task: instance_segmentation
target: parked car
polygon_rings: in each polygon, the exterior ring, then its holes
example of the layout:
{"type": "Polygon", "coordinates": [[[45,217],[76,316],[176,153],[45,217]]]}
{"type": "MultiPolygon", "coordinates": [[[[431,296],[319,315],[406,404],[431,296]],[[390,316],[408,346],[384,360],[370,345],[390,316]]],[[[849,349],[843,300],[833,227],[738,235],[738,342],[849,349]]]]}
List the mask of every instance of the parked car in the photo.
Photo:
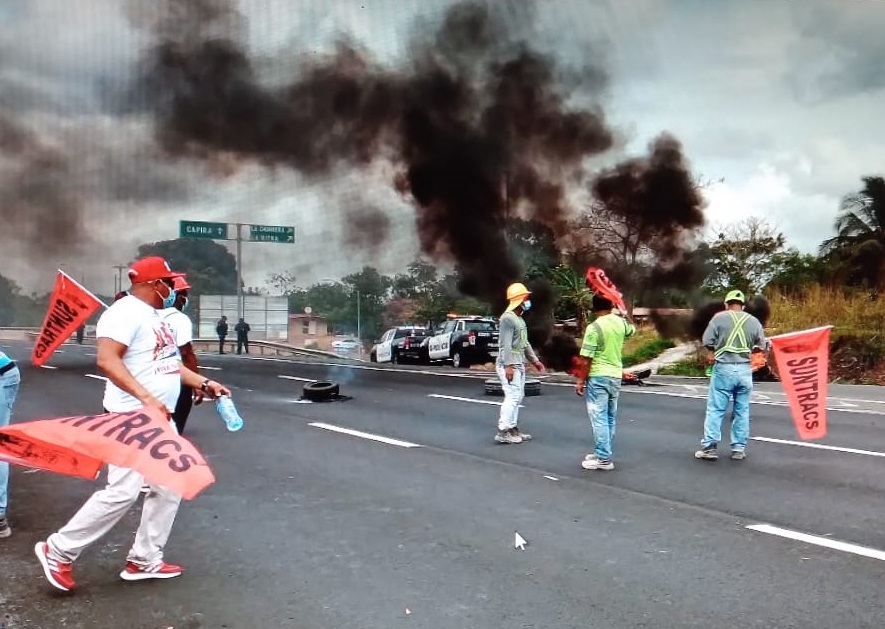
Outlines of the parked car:
{"type": "Polygon", "coordinates": [[[427,339],[423,348],[426,359],[431,362],[451,360],[455,368],[466,368],[473,364],[493,362],[497,358],[499,349],[499,333],[497,320],[490,317],[466,316],[464,317],[452,317],[427,339]]]}
{"type": "Polygon", "coordinates": [[[359,341],[350,337],[345,339],[340,339],[336,340],[331,343],[332,348],[339,351],[350,351],[357,350],[361,345],[359,341]]]}
{"type": "Polygon", "coordinates": [[[395,364],[405,361],[419,362],[421,356],[420,348],[428,332],[427,328],[422,326],[397,326],[386,331],[384,335],[374,344],[370,352],[370,361],[382,363],[389,362],[395,364]]]}

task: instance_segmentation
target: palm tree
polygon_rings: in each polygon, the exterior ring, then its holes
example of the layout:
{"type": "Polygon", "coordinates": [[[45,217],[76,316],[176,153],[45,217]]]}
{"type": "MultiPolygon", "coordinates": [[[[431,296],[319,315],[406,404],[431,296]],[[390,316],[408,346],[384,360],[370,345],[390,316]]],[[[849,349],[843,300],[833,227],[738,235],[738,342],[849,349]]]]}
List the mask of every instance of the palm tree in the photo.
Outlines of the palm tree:
{"type": "Polygon", "coordinates": [[[562,307],[571,311],[576,318],[578,333],[583,334],[584,324],[591,306],[592,292],[588,289],[584,278],[567,266],[559,266],[551,270],[550,276],[562,307]]]}
{"type": "Polygon", "coordinates": [[[868,176],[863,178],[864,185],[860,191],[845,196],[840,203],[840,211],[835,222],[836,235],[821,244],[821,254],[837,262],[847,284],[865,283],[880,289],[885,288],[885,178],[878,176],[868,176]]]}

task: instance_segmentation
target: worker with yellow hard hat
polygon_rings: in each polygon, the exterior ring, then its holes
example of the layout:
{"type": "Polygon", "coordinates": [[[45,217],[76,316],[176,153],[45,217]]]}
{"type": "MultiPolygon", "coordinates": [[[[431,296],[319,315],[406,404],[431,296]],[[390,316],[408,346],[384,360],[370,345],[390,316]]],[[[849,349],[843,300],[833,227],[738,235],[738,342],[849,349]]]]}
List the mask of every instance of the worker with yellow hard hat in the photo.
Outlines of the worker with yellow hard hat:
{"type": "Polygon", "coordinates": [[[529,342],[527,326],[522,315],[531,308],[530,292],[523,283],[512,283],[506,290],[508,305],[499,322],[499,353],[496,363],[496,371],[501,382],[505,400],[500,409],[497,433],[494,438],[497,443],[514,444],[530,440],[532,435],[520,431],[517,425],[519,408],[524,396],[525,374],[525,363],[528,359],[539,371],[544,372],[545,368],[529,342]]]}

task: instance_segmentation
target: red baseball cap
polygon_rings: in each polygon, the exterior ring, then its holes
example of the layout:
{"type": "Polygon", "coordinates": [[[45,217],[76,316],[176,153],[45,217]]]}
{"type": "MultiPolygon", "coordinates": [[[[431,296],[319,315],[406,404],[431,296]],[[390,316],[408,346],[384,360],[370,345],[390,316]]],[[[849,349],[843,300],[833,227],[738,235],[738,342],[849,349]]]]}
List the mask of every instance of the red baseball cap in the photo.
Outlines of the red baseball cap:
{"type": "Polygon", "coordinates": [[[185,273],[173,278],[173,286],[174,290],[179,291],[183,291],[191,289],[191,285],[187,281],[185,273]]]}
{"type": "Polygon", "coordinates": [[[136,261],[129,267],[128,274],[131,283],[135,284],[167,279],[173,279],[183,276],[183,273],[173,272],[168,263],[164,258],[157,256],[149,256],[136,261]]]}

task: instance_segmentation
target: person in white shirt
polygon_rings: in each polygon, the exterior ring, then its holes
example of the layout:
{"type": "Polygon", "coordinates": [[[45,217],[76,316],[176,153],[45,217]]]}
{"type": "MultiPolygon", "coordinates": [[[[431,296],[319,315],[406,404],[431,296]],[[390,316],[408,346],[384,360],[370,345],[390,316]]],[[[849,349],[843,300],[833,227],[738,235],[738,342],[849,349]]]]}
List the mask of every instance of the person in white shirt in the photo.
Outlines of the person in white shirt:
{"type": "MultiPolygon", "coordinates": [[[[171,271],[167,262],[161,257],[146,257],[133,263],[128,274],[132,285],[129,295],[118,300],[103,313],[97,324],[97,365],[107,376],[103,405],[107,412],[124,412],[144,408],[160,409],[167,417],[176,404],[182,383],[197,388],[212,397],[231,394],[227,388],[216,382],[205,380],[182,364],[176,342],[171,331],[157,311],[175,302],[174,278],[181,275],[171,271]]],[[[135,470],[109,465],[107,486],[93,494],[68,523],[46,540],[36,543],[35,552],[47,579],[57,589],[68,591],[75,587],[71,566],[84,550],[108,533],[138,500],[144,477],[135,470]]],[[[151,485],[151,491],[145,496],[141,521],[120,578],[129,581],[178,577],[184,569],[164,561],[163,553],[181,498],[163,487],[151,485]]]]}
{"type": "MultiPolygon", "coordinates": [[[[174,288],[176,292],[176,299],[173,307],[165,309],[160,313],[162,318],[170,327],[180,354],[182,363],[189,369],[195,373],[199,373],[199,368],[195,352],[192,345],[193,337],[193,325],[191,320],[184,312],[188,303],[188,295],[191,287],[185,277],[174,278],[174,288]]],[[[182,382],[179,396],[172,415],[172,419],[176,426],[178,433],[183,435],[186,423],[194,403],[195,389],[182,382]]],[[[197,404],[202,398],[202,393],[196,392],[197,404]]]]}

